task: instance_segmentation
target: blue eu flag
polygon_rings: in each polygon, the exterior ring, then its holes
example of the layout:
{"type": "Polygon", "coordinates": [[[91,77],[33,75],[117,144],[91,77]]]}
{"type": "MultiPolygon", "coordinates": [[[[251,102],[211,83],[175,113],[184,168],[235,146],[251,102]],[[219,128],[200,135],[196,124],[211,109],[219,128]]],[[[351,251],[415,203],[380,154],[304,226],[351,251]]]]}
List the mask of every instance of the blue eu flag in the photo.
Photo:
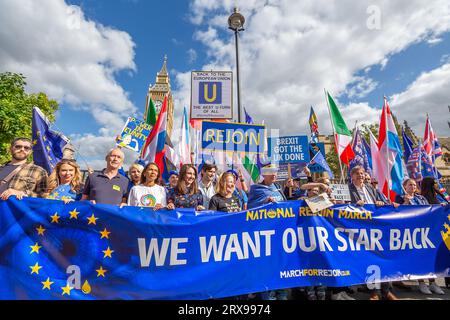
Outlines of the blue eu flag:
{"type": "Polygon", "coordinates": [[[50,174],[56,165],[63,157],[63,149],[68,142],[68,139],[60,133],[49,129],[49,121],[39,108],[35,107],[33,108],[32,127],[33,153],[34,163],[42,167],[50,174]]]}

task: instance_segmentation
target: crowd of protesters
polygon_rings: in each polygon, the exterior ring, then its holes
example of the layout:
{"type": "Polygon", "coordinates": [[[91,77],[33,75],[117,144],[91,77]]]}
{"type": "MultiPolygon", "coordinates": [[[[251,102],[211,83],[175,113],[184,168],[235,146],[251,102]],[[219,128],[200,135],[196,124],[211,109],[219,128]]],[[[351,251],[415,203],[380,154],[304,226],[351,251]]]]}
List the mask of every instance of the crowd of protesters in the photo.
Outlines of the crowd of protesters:
{"type": "MultiPolygon", "coordinates": [[[[268,203],[310,198],[326,192],[332,202],[338,204],[344,202],[333,199],[330,186],[330,179],[323,176],[314,180],[306,166],[304,170],[306,181],[289,178],[281,184],[277,180],[278,168],[274,165],[267,165],[261,169],[262,181],[249,187],[246,183],[241,171],[229,170],[220,174],[215,164],[204,164],[199,173],[193,164],[184,164],[179,171],[171,171],[166,185],[162,180],[159,167],[154,163],[150,163],[145,166],[134,164],[128,169],[128,177],[120,173],[124,160],[124,154],[120,148],[111,149],[105,157],[106,165],[103,170],[91,173],[83,183],[80,168],[75,160],[64,159],[57,164],[53,172],[48,176],[44,169],[27,161],[32,152],[32,142],[26,138],[17,138],[12,141],[10,148],[12,160],[0,168],[0,198],[6,200],[13,195],[20,200],[24,197],[40,197],[68,202],[80,200],[90,201],[94,204],[149,207],[155,210],[182,208],[192,208],[196,210],[211,210],[232,213],[254,208],[268,203]]],[[[361,166],[356,166],[350,172],[349,190],[351,199],[350,203],[360,206],[371,204],[378,206],[391,205],[395,206],[404,205],[449,204],[439,191],[437,181],[429,176],[422,180],[420,190],[415,180],[407,179],[403,182],[404,194],[391,203],[377,188],[377,183],[361,166]]],[[[327,288],[323,286],[275,290],[233,298],[240,299],[255,298],[273,300],[285,300],[297,294],[302,294],[309,300],[325,300],[328,296],[333,300],[355,300],[350,295],[358,290],[368,290],[371,300],[387,299],[396,300],[397,298],[392,291],[393,284],[389,282],[382,282],[379,289],[371,290],[357,286],[349,288],[327,288]]],[[[423,280],[419,280],[419,290],[424,294],[445,294],[433,279],[428,279],[429,285],[423,280]]],[[[450,284],[446,278],[446,286],[450,284]]]]}

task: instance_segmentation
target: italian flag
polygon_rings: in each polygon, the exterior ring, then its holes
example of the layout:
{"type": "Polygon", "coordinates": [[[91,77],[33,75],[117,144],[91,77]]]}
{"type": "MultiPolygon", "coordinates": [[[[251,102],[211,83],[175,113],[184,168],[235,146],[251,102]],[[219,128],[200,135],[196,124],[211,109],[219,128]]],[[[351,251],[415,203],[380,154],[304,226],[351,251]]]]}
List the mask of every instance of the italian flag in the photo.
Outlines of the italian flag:
{"type": "Polygon", "coordinates": [[[341,162],[349,166],[349,162],[355,157],[355,155],[351,146],[352,137],[351,133],[346,124],[334,101],[329,93],[327,92],[328,103],[330,111],[331,120],[334,128],[335,140],[336,148],[341,162]]]}
{"type": "Polygon", "coordinates": [[[152,126],[155,126],[157,118],[156,109],[152,100],[149,95],[148,97],[148,104],[147,113],[145,121],[148,124],[152,126]]]}
{"type": "Polygon", "coordinates": [[[253,184],[254,183],[258,183],[258,182],[260,175],[260,171],[258,167],[249,157],[250,156],[245,155],[242,164],[248,174],[249,178],[249,185],[253,184]]]}

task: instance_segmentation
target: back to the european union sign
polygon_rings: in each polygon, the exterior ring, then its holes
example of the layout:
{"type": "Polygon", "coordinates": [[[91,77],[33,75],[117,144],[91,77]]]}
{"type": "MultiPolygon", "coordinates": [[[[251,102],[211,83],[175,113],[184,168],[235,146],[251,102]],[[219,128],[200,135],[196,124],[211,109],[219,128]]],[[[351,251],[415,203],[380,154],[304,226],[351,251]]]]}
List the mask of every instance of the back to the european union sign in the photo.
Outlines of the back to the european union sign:
{"type": "Polygon", "coordinates": [[[265,126],[261,125],[252,125],[237,123],[226,123],[220,122],[202,121],[202,150],[243,152],[256,153],[263,153],[265,145],[264,141],[265,137],[265,126]]]}

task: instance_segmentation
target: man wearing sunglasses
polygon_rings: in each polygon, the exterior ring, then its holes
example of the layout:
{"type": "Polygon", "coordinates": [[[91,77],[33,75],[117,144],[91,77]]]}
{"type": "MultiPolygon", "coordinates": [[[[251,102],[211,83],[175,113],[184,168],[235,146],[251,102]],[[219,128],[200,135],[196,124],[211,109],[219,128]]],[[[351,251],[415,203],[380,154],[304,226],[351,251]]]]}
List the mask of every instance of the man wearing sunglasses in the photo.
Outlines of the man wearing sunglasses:
{"type": "Polygon", "coordinates": [[[27,138],[17,138],[12,141],[10,149],[12,160],[3,166],[0,167],[0,197],[2,200],[6,200],[11,196],[15,196],[20,200],[24,197],[37,197],[42,195],[47,190],[47,172],[42,168],[26,161],[32,152],[32,142],[27,138]]]}

